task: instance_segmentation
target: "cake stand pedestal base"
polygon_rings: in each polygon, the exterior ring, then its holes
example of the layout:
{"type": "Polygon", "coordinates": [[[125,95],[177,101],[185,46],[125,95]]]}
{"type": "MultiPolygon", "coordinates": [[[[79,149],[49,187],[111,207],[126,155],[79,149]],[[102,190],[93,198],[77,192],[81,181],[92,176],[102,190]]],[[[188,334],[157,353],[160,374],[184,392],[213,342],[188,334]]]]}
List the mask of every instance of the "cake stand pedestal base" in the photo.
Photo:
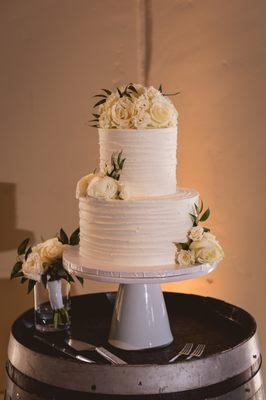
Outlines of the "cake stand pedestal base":
{"type": "Polygon", "coordinates": [[[173,341],[173,337],[170,328],[168,316],[165,304],[164,297],[159,284],[120,284],[113,313],[112,321],[108,343],[118,348],[126,350],[141,350],[151,348],[168,346],[173,341]]]}

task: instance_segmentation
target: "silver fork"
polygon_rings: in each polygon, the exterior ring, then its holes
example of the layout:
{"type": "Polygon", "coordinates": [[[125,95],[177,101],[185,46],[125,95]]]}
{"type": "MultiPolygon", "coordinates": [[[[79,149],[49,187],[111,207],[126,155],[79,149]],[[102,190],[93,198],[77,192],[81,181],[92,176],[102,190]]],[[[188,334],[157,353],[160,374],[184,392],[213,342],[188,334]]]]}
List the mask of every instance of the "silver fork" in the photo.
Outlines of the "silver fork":
{"type": "Polygon", "coordinates": [[[189,356],[189,355],[191,352],[193,347],[193,343],[186,343],[184,347],[178,352],[178,354],[169,360],[169,363],[172,363],[173,362],[181,356],[189,356]]]}
{"type": "Polygon", "coordinates": [[[203,344],[199,344],[196,348],[186,359],[187,360],[189,360],[194,357],[199,357],[197,358],[201,357],[206,347],[207,346],[203,344]]]}

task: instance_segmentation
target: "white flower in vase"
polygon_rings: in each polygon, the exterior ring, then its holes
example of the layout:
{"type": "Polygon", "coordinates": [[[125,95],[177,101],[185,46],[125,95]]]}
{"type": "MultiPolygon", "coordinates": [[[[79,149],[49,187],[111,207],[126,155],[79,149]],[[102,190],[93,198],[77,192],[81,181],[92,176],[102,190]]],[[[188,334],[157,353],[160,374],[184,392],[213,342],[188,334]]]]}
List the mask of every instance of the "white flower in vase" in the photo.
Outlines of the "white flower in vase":
{"type": "Polygon", "coordinates": [[[43,267],[41,258],[39,254],[35,252],[33,252],[28,255],[27,260],[24,261],[22,265],[22,271],[25,276],[26,277],[35,281],[40,282],[41,276],[43,272],[43,267]]]}
{"type": "Polygon", "coordinates": [[[52,261],[53,259],[62,257],[64,246],[58,239],[59,238],[53,238],[45,241],[32,248],[32,252],[34,253],[38,253],[43,263],[48,263],[52,261]]]}

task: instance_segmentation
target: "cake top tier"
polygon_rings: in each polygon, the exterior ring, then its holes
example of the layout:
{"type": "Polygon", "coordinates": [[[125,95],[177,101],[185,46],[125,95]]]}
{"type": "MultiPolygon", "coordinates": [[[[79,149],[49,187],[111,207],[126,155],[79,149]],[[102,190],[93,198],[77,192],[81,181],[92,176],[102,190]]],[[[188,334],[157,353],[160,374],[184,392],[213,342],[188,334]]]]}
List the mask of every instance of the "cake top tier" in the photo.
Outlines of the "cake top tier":
{"type": "Polygon", "coordinates": [[[93,113],[93,126],[105,129],[150,129],[176,127],[178,114],[169,97],[178,93],[168,94],[163,92],[162,86],[157,89],[152,86],[146,87],[139,84],[131,84],[120,86],[112,91],[108,89],[102,89],[102,93],[95,96],[99,99],[93,108],[98,107],[98,113],[93,113]]]}

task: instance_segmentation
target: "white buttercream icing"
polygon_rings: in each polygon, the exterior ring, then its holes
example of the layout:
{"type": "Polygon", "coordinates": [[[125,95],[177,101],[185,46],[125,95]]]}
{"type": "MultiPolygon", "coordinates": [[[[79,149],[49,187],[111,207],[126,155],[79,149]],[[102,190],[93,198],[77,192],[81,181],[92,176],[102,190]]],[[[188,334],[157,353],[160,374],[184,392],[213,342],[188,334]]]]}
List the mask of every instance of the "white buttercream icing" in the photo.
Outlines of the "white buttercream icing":
{"type": "Polygon", "coordinates": [[[100,157],[100,168],[104,169],[105,163],[109,161],[114,152],[123,151],[123,155],[126,159],[120,178],[120,182],[125,184],[130,197],[149,196],[162,196],[176,193],[176,159],[177,137],[177,126],[170,128],[136,130],[132,129],[125,130],[115,129],[99,129],[100,157]]]}
{"type": "Polygon", "coordinates": [[[175,263],[175,247],[173,242],[185,242],[187,238],[187,232],[192,228],[192,221],[189,213],[194,212],[194,205],[198,199],[198,194],[195,190],[185,189],[179,189],[176,194],[154,198],[144,198],[125,200],[107,200],[89,197],[79,199],[80,217],[80,254],[87,258],[97,266],[109,265],[115,267],[124,266],[157,266],[175,263]]]}

